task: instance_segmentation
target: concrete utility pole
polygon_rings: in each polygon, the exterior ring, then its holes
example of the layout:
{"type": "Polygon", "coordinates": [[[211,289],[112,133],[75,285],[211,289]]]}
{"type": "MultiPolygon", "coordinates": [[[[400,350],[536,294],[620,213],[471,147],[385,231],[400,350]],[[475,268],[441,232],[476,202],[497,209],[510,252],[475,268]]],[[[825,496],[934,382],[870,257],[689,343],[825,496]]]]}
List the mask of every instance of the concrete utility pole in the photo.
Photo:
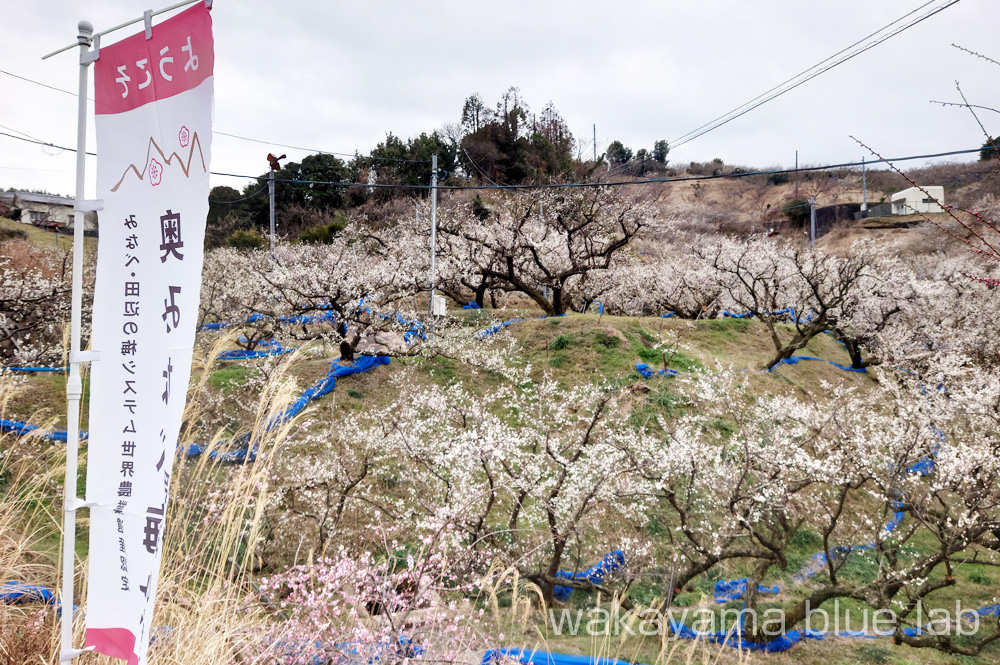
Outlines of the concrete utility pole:
{"type": "Polygon", "coordinates": [[[594,161],[596,164],[597,158],[597,153],[596,130],[596,122],[593,126],[593,149],[594,161]]]}
{"type": "Polygon", "coordinates": [[[794,173],[795,181],[795,192],[794,196],[797,200],[799,194],[798,189],[798,152],[796,149],[795,154],[795,175],[794,173]]]}
{"type": "Polygon", "coordinates": [[[816,197],[811,195],[810,202],[810,231],[811,249],[815,251],[816,229],[816,204],[815,206],[816,197]]]}
{"type": "Polygon", "coordinates": [[[269,193],[269,230],[270,252],[272,263],[274,260],[275,226],[275,192],[274,169],[269,171],[268,187],[269,193]]]}
{"type": "Polygon", "coordinates": [[[275,261],[274,253],[275,235],[276,231],[275,216],[275,186],[274,173],[281,168],[280,164],[280,160],[286,158],[285,153],[278,157],[271,153],[266,156],[269,163],[269,176],[268,180],[269,198],[269,219],[270,241],[270,252],[272,263],[275,261]]]}
{"type": "Polygon", "coordinates": [[[862,174],[863,196],[862,217],[865,218],[867,217],[867,196],[866,173],[866,169],[865,158],[863,155],[862,160],[862,174]]]}
{"type": "Polygon", "coordinates": [[[429,310],[429,321],[433,321],[435,296],[436,292],[435,286],[436,276],[435,272],[436,246],[436,221],[437,199],[437,155],[435,152],[432,157],[431,192],[431,231],[430,254],[430,287],[429,310]]]}

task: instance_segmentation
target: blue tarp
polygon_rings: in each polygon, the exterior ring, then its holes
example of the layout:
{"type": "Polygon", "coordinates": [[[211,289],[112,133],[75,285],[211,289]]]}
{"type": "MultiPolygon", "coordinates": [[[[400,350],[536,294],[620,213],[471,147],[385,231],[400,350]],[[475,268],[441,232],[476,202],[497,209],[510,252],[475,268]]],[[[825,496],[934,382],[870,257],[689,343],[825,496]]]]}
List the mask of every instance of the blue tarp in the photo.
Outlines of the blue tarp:
{"type": "MultiPolygon", "coordinates": [[[[235,360],[250,359],[282,355],[294,352],[299,347],[284,347],[276,340],[273,339],[260,341],[255,345],[259,348],[253,350],[239,349],[225,351],[220,353],[216,358],[222,360],[235,360]]],[[[248,341],[245,337],[241,337],[240,341],[246,343],[248,341]]]]}
{"type": "Polygon", "coordinates": [[[819,631],[807,630],[792,630],[783,635],[768,642],[760,643],[743,641],[738,630],[732,629],[727,631],[707,632],[701,633],[679,622],[669,621],[671,631],[676,635],[685,639],[700,639],[710,642],[750,651],[757,651],[767,653],[776,653],[786,651],[796,643],[805,639],[824,640],[825,634],[819,631]]]}
{"type": "Polygon", "coordinates": [[[645,378],[648,379],[655,375],[664,375],[670,377],[677,376],[678,372],[679,371],[667,368],[655,371],[646,363],[637,363],[635,367],[638,372],[645,378]]]}
{"type": "MultiPolygon", "coordinates": [[[[24,436],[36,431],[40,427],[25,422],[19,421],[0,419],[0,432],[8,433],[12,433],[18,436],[24,436]]],[[[43,439],[56,442],[66,443],[68,439],[67,431],[63,430],[50,431],[40,435],[43,439]]],[[[80,436],[81,440],[87,439],[89,434],[85,431],[81,431],[80,436]]]]}
{"type": "MultiPolygon", "coordinates": [[[[319,313],[286,316],[278,317],[277,322],[287,324],[308,324],[326,321],[332,322],[336,321],[336,314],[332,311],[324,311],[319,313]]],[[[238,324],[234,322],[214,322],[203,324],[200,328],[203,330],[221,330],[238,324]]],[[[247,317],[244,323],[247,324],[265,320],[269,320],[272,318],[259,313],[254,313],[247,317]]]]}
{"type": "Polygon", "coordinates": [[[819,357],[807,356],[794,356],[782,360],[772,367],[767,370],[771,372],[777,367],[781,365],[794,365],[803,360],[826,362],[836,367],[845,371],[859,373],[867,373],[866,368],[857,368],[841,365],[832,361],[828,361],[819,357]]]}
{"type": "MultiPolygon", "coordinates": [[[[718,580],[715,585],[714,590],[714,598],[716,602],[722,604],[730,601],[742,599],[746,593],[748,581],[746,577],[733,580],[718,580]]],[[[777,595],[780,591],[778,584],[770,588],[759,584],[757,588],[759,593],[770,594],[777,595]]]]}
{"type": "MultiPolygon", "coordinates": [[[[625,555],[623,551],[615,550],[606,554],[601,562],[581,572],[573,573],[566,571],[557,571],[557,577],[564,579],[586,580],[594,584],[601,584],[608,573],[614,571],[625,564],[625,555]]],[[[573,589],[569,587],[556,585],[553,589],[554,598],[563,602],[569,599],[573,589]]]]}
{"type": "MultiPolygon", "coordinates": [[[[381,365],[389,365],[390,359],[384,356],[359,356],[353,363],[342,364],[339,359],[331,361],[327,375],[303,392],[297,400],[281,413],[273,417],[267,424],[268,430],[290,419],[302,411],[310,401],[323,397],[334,389],[338,378],[369,371],[381,365]]],[[[211,460],[226,464],[238,464],[255,462],[258,451],[256,444],[251,444],[250,435],[244,434],[235,450],[226,451],[214,450],[208,454],[211,460]]],[[[184,451],[185,457],[196,457],[205,452],[206,446],[191,443],[184,451]]]]}
{"type": "Polygon", "coordinates": [[[45,587],[36,585],[31,585],[15,581],[9,581],[0,587],[0,603],[16,605],[27,603],[39,602],[47,604],[53,604],[56,602],[54,593],[45,587]]]}
{"type": "MultiPolygon", "coordinates": [[[[773,312],[768,312],[766,313],[775,316],[783,316],[788,315],[794,320],[796,320],[795,309],[790,307],[773,312]]],[[[751,312],[741,313],[736,313],[727,311],[723,311],[723,318],[751,318],[755,315],[751,312]]],[[[804,320],[808,321],[811,317],[811,315],[807,315],[804,320]]]]}
{"type": "Polygon", "coordinates": [[[526,318],[517,318],[502,322],[489,327],[475,334],[475,337],[479,339],[483,339],[496,333],[506,328],[515,323],[530,320],[534,320],[546,318],[544,314],[543,316],[526,318]]]}
{"type": "Polygon", "coordinates": [[[631,665],[626,661],[604,658],[595,658],[588,656],[579,656],[543,651],[511,648],[487,650],[480,665],[495,665],[504,660],[515,660],[525,665],[631,665]]]}
{"type": "Polygon", "coordinates": [[[482,308],[477,304],[477,303],[473,301],[463,306],[462,310],[477,310],[482,308]]]}

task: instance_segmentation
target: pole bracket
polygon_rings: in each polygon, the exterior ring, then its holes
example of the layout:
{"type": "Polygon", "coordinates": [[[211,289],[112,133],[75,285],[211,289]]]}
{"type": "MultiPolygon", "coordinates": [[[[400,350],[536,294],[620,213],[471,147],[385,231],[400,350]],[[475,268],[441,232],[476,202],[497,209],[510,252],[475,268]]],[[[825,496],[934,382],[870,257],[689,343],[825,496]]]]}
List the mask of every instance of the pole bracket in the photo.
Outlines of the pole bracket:
{"type": "Polygon", "coordinates": [[[103,210],[103,199],[96,199],[92,200],[77,200],[74,204],[74,211],[85,212],[93,212],[103,210]]]}
{"type": "Polygon", "coordinates": [[[101,35],[99,33],[94,35],[91,50],[81,54],[80,61],[80,65],[88,65],[99,60],[101,35]]]}
{"type": "Polygon", "coordinates": [[[100,360],[100,351],[96,350],[89,351],[81,351],[70,354],[70,363],[77,363],[96,362],[100,360]]]}
{"type": "Polygon", "coordinates": [[[62,662],[69,662],[73,659],[85,653],[94,651],[95,647],[93,645],[82,649],[66,649],[60,650],[59,661],[62,662]]]}
{"type": "Polygon", "coordinates": [[[64,512],[71,513],[83,508],[90,508],[97,505],[97,503],[92,501],[86,501],[78,497],[74,497],[66,501],[64,512]]]}

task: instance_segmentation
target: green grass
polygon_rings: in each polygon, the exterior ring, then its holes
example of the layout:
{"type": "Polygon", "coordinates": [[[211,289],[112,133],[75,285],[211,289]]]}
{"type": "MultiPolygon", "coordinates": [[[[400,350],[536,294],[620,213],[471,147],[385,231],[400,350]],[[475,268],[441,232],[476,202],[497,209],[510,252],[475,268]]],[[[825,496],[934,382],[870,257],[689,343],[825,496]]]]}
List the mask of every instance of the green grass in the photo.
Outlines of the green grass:
{"type": "Polygon", "coordinates": [[[621,341],[620,338],[602,331],[599,331],[594,334],[594,339],[596,343],[608,349],[614,349],[618,347],[621,341]]]}
{"type": "MultiPolygon", "coordinates": [[[[56,234],[32,225],[0,217],[0,229],[24,233],[28,242],[41,249],[55,251],[57,250],[57,243],[56,234]]],[[[73,241],[73,234],[58,234],[58,249],[59,253],[72,251],[73,241]]],[[[85,252],[90,253],[96,252],[97,238],[93,237],[85,237],[84,242],[85,252]]]]}
{"type": "Polygon", "coordinates": [[[437,356],[422,364],[422,366],[436,384],[443,385],[449,385],[453,383],[457,380],[457,363],[452,359],[442,356],[437,356]]]}
{"type": "Polygon", "coordinates": [[[882,646],[874,644],[863,644],[854,650],[858,663],[877,665],[894,663],[895,661],[892,651],[882,646]]]}
{"type": "Polygon", "coordinates": [[[574,339],[572,335],[559,335],[549,346],[550,350],[558,351],[566,349],[574,343],[574,339]]]}
{"type": "Polygon", "coordinates": [[[252,366],[244,364],[236,364],[223,367],[212,371],[208,378],[209,385],[225,393],[229,393],[245,383],[254,371],[252,366]]]}

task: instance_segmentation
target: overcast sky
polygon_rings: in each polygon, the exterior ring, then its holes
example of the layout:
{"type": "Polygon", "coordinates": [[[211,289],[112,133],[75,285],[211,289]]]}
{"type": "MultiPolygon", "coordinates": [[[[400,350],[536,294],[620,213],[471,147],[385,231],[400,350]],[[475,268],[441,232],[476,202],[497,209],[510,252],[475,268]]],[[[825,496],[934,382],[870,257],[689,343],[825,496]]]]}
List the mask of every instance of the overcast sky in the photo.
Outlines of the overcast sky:
{"type": "MultiPolygon", "coordinates": [[[[926,0],[828,0],[820,3],[795,0],[522,1],[346,2],[311,0],[216,0],[213,10],[216,49],[214,130],[264,141],[257,143],[215,134],[212,171],[251,175],[265,173],[270,149],[296,160],[315,151],[368,153],[389,132],[407,138],[458,120],[464,99],[477,91],[491,106],[509,86],[517,86],[533,110],[552,100],[587,151],[592,151],[592,127],[596,124],[598,152],[616,138],[635,151],[660,139],[673,140],[740,105],[923,5],[926,0]]],[[[1000,108],[1000,67],[953,48],[952,42],[1000,61],[995,29],[1000,23],[1000,1],[962,0],[938,14],[728,124],[670,152],[672,164],[721,158],[729,164],[792,166],[797,149],[801,163],[820,164],[859,160],[865,152],[848,135],[854,135],[888,157],[974,148],[984,142],[983,134],[967,110],[930,104],[930,100],[958,101],[957,78],[970,103],[1000,108]]],[[[132,0],[42,0],[4,3],[5,33],[0,45],[0,132],[23,135],[64,146],[75,146],[76,102],[72,96],[16,78],[11,74],[70,91],[77,90],[78,60],[71,51],[43,61],[40,56],[74,42],[79,19],[91,20],[98,32],[140,16],[149,4],[132,0]]],[[[31,188],[72,195],[74,155],[0,136],[0,188],[31,188]]],[[[1000,115],[986,110],[979,115],[992,135],[1000,132],[1000,115]]],[[[105,37],[106,45],[142,29],[141,23],[105,37]]],[[[242,187],[246,180],[213,176],[213,183],[242,187]]],[[[94,159],[88,159],[88,194],[93,193],[94,159]]],[[[91,118],[87,149],[97,151],[91,118]]],[[[947,2],[934,0],[917,15],[947,2]]]]}

